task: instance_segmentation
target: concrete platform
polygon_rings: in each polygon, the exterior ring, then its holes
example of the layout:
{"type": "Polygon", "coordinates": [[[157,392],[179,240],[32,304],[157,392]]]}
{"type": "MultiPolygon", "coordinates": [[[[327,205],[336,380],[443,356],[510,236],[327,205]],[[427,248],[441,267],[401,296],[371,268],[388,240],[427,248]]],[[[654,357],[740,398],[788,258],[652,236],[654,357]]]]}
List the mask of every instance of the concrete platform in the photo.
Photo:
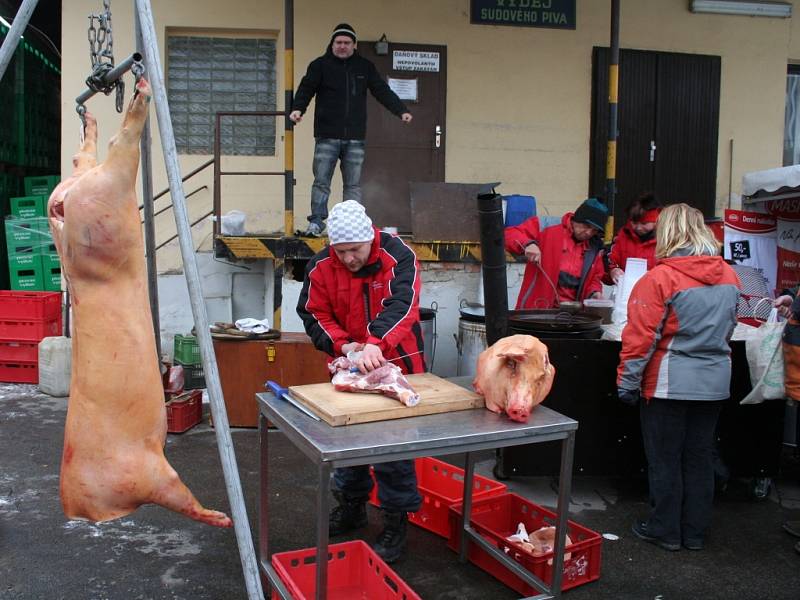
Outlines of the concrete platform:
{"type": "MultiPolygon", "coordinates": [[[[66,401],[37,393],[35,386],[0,384],[0,600],[49,598],[99,600],[163,599],[212,600],[246,597],[234,532],[205,526],[158,507],[145,506],[126,518],[98,525],[64,519],[57,494],[66,401]]],[[[779,527],[786,518],[800,519],[800,463],[792,450],[785,454],[783,472],[764,501],[751,500],[747,481],[733,481],[716,502],[713,525],[704,551],[670,553],[636,539],[629,529],[634,520],[646,513],[646,488],[642,482],[575,477],[569,517],[598,532],[612,534],[620,539],[603,541],[601,579],[564,593],[569,600],[624,599],[678,599],[797,600],[800,596],[800,556],[792,549],[796,541],[779,527]]],[[[444,539],[412,526],[409,534],[409,554],[393,567],[422,598],[434,600],[500,600],[518,598],[517,594],[471,564],[460,564],[444,539]]],[[[314,545],[314,469],[278,432],[270,432],[272,461],[271,543],[276,552],[314,545]]],[[[167,458],[205,506],[227,511],[228,506],[213,428],[202,424],[183,434],[167,436],[167,458]]],[[[258,431],[239,429],[232,431],[249,515],[255,533],[258,481],[258,431]]],[[[552,509],[556,499],[553,479],[544,477],[509,480],[510,489],[552,509]]],[[[370,542],[380,532],[379,511],[370,508],[370,523],[362,536],[370,542]]],[[[488,453],[477,470],[490,477],[493,460],[488,453]]],[[[458,465],[461,457],[449,457],[458,465]]]]}

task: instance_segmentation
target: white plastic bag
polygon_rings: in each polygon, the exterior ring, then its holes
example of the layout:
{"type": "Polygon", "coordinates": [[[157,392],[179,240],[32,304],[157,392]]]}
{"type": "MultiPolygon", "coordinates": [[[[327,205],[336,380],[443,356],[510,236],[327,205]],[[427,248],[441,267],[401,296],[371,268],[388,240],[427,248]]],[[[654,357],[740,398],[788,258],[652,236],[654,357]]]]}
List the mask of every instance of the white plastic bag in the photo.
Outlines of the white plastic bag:
{"type": "Polygon", "coordinates": [[[753,390],[741,401],[741,404],[757,404],[770,399],[781,399],[785,398],[784,381],[784,367],[782,345],[782,334],[786,321],[778,322],[778,311],[773,307],[768,318],[757,330],[753,331],[745,343],[746,353],[753,390]]]}
{"type": "Polygon", "coordinates": [[[245,235],[245,230],[246,214],[237,210],[232,210],[221,216],[221,232],[224,235],[241,236],[245,235]]]}

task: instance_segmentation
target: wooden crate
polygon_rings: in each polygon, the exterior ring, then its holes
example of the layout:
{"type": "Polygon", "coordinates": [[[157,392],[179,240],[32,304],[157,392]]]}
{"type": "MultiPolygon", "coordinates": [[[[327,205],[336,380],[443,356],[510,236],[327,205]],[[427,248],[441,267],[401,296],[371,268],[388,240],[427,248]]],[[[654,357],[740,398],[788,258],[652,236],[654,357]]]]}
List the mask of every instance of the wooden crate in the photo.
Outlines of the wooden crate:
{"type": "Polygon", "coordinates": [[[258,427],[258,410],[254,394],[265,391],[264,384],[269,378],[285,386],[298,385],[330,381],[330,376],[327,367],[328,356],[314,347],[309,337],[303,333],[282,333],[280,339],[260,341],[214,339],[214,347],[230,426],[243,427],[258,427]]]}

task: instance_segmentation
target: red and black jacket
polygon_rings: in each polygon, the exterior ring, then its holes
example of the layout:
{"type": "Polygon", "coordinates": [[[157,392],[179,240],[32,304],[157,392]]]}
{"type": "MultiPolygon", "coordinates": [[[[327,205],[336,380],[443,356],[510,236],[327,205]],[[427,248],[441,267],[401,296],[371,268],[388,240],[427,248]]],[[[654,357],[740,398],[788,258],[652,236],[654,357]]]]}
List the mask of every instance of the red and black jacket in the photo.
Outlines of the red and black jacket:
{"type": "Polygon", "coordinates": [[[307,265],[303,286],[297,305],[297,311],[316,348],[334,357],[342,354],[342,346],[350,342],[369,343],[379,346],[386,359],[404,357],[391,362],[401,368],[404,373],[424,373],[423,340],[419,317],[419,299],[421,284],[421,274],[419,264],[413,251],[398,237],[376,230],[368,262],[357,272],[351,273],[337,257],[332,247],[326,247],[312,258],[307,265]]]}

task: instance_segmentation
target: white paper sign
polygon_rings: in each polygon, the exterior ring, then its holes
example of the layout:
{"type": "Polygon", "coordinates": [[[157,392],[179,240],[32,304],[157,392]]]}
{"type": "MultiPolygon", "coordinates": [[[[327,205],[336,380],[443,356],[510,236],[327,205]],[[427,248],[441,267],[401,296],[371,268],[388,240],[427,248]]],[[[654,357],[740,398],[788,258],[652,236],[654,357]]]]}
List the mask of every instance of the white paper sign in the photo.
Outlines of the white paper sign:
{"type": "Polygon", "coordinates": [[[401,100],[417,101],[418,97],[418,90],[417,79],[402,79],[388,78],[388,84],[389,86],[401,100]]]}
{"type": "Polygon", "coordinates": [[[393,53],[393,70],[439,72],[440,68],[440,52],[434,52],[408,51],[396,50],[393,53]]]}

